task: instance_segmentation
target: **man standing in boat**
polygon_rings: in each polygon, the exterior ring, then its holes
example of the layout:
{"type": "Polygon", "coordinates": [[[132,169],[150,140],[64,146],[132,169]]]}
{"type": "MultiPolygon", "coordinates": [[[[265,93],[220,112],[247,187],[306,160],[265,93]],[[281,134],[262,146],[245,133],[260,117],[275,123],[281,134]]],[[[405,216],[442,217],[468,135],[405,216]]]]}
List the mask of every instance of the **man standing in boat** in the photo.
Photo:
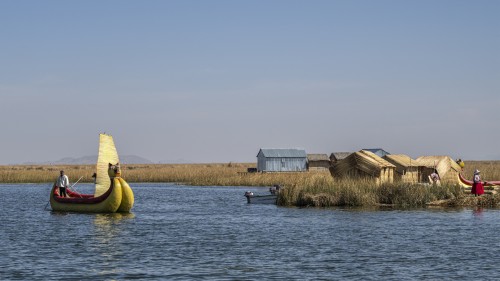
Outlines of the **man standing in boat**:
{"type": "Polygon", "coordinates": [[[69,187],[69,180],[67,176],[68,175],[65,175],[63,170],[60,171],[60,175],[58,178],[56,182],[56,185],[59,189],[59,195],[62,197],[67,197],[66,188],[69,187]]]}

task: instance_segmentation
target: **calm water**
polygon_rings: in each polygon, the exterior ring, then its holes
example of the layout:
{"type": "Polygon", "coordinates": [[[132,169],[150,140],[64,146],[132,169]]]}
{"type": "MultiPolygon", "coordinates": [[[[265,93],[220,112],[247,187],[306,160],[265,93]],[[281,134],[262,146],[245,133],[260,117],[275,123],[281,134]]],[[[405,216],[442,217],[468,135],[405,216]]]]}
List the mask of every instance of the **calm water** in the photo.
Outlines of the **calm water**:
{"type": "MultiPolygon", "coordinates": [[[[0,185],[0,280],[116,280],[137,279],[168,280],[346,280],[427,280],[431,279],[488,280],[500,279],[499,267],[500,255],[500,211],[488,209],[480,210],[371,210],[282,208],[271,205],[247,205],[243,191],[266,192],[265,188],[175,186],[167,184],[132,184],[135,194],[136,204],[131,215],[110,215],[45,212],[50,186],[46,185],[0,185]]],[[[80,185],[79,190],[83,192],[90,190],[90,185],[80,185]]]]}

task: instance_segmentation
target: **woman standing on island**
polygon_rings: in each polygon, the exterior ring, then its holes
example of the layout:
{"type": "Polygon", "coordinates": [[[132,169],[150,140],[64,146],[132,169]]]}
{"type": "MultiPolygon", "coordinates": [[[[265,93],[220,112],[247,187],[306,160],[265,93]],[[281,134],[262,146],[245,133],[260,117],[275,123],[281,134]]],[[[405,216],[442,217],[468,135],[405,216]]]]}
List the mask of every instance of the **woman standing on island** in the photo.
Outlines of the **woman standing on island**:
{"type": "Polygon", "coordinates": [[[479,196],[483,194],[484,194],[484,187],[480,177],[480,171],[476,169],[474,172],[473,183],[471,191],[471,194],[474,194],[475,196],[479,196]]]}

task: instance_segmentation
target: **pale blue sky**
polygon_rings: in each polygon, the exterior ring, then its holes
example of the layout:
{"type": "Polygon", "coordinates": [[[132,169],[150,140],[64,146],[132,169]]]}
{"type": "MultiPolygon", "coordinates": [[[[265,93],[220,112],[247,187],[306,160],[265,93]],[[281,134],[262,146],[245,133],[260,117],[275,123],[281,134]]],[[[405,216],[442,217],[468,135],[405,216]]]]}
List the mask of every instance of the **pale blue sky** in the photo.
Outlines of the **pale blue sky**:
{"type": "Polygon", "coordinates": [[[0,1],[0,117],[1,123],[0,164],[58,160],[64,157],[78,157],[97,153],[98,133],[104,131],[113,135],[120,154],[141,156],[156,162],[183,160],[193,162],[253,162],[260,147],[302,147],[309,153],[326,153],[381,147],[392,153],[404,153],[414,157],[425,155],[447,155],[469,159],[500,159],[500,1],[290,1],[184,1],[0,1]]]}

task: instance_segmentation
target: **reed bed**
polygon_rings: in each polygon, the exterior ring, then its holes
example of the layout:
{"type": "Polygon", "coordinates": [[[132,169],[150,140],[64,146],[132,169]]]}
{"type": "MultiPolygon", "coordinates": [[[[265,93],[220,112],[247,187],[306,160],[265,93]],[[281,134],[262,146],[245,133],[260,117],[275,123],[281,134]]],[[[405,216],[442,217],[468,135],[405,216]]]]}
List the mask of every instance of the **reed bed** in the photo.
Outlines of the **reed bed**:
{"type": "MultiPolygon", "coordinates": [[[[162,164],[140,165],[122,165],[122,176],[129,182],[165,182],[182,183],[191,185],[206,186],[270,186],[275,184],[288,185],[302,178],[307,178],[316,172],[288,173],[246,173],[247,168],[255,166],[255,164],[245,163],[228,163],[224,164],[162,164]]],[[[92,174],[95,172],[95,165],[44,165],[40,166],[32,165],[20,166],[0,166],[0,182],[5,183],[38,183],[53,182],[59,175],[59,170],[64,170],[72,183],[83,176],[80,182],[93,182],[92,174]]]]}
{"type": "Polygon", "coordinates": [[[481,171],[481,177],[483,181],[493,180],[500,181],[500,161],[465,161],[465,165],[463,173],[468,179],[472,179],[474,170],[477,169],[481,171]]]}
{"type": "Polygon", "coordinates": [[[317,178],[308,182],[299,183],[283,190],[278,199],[280,205],[289,206],[312,207],[322,207],[345,206],[356,207],[379,206],[392,206],[409,207],[426,206],[428,203],[440,200],[451,200],[467,196],[459,186],[438,186],[415,184],[399,183],[376,185],[373,181],[355,180],[337,180],[324,178],[317,178]]]}
{"type": "MultiPolygon", "coordinates": [[[[500,195],[484,196],[477,198],[469,196],[457,186],[431,186],[402,183],[375,185],[372,181],[358,180],[336,180],[327,172],[273,173],[246,173],[248,167],[255,167],[255,163],[223,163],[219,164],[162,164],[140,165],[122,165],[122,175],[129,182],[168,182],[202,186],[270,186],[278,184],[284,187],[278,199],[278,204],[285,206],[309,206],[320,207],[343,206],[381,206],[386,205],[409,206],[424,206],[430,202],[443,201],[441,205],[456,206],[497,206],[500,202],[500,195]]],[[[54,182],[58,176],[60,170],[65,170],[72,183],[83,176],[80,182],[93,182],[92,175],[95,171],[95,165],[19,165],[17,166],[0,166],[0,183],[39,183],[54,182]]],[[[468,178],[472,178],[473,171],[477,169],[481,170],[483,180],[500,180],[500,161],[467,161],[463,174],[468,178]]]]}

